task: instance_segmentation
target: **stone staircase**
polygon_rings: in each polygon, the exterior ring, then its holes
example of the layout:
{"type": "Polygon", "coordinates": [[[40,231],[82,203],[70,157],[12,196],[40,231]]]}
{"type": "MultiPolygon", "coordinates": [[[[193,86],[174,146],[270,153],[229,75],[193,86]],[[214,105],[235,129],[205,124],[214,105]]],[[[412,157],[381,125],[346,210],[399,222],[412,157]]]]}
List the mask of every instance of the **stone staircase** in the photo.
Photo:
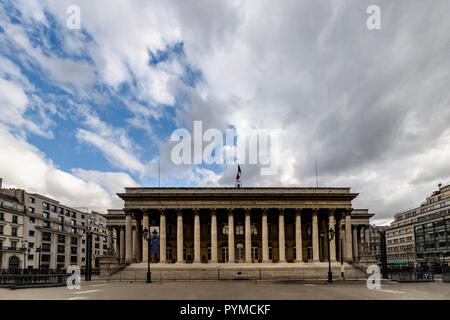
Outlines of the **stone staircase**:
{"type": "MultiPolygon", "coordinates": [[[[321,263],[298,263],[242,264],[238,263],[234,264],[151,264],[152,281],[160,281],[227,280],[281,280],[304,281],[326,281],[328,277],[328,263],[319,262],[321,263]]],[[[127,266],[123,269],[111,275],[102,277],[110,281],[145,281],[147,272],[147,263],[135,263],[127,266]]],[[[345,281],[364,280],[368,279],[365,272],[345,262],[345,281]]],[[[333,280],[338,281],[343,281],[340,272],[341,267],[340,263],[332,263],[333,280]]]]}

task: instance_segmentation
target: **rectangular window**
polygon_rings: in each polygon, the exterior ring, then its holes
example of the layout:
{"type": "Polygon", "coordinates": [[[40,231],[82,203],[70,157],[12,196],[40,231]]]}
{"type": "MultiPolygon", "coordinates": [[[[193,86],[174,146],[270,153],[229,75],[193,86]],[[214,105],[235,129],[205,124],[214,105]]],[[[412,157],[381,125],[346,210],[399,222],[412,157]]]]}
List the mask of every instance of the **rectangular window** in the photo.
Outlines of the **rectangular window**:
{"type": "Polygon", "coordinates": [[[63,235],[58,235],[58,243],[65,243],[65,236],[63,235]]]}
{"type": "Polygon", "coordinates": [[[33,247],[34,249],[34,243],[33,242],[29,242],[28,248],[32,249],[33,247]]]}
{"type": "Polygon", "coordinates": [[[42,243],[42,252],[50,252],[51,250],[51,244],[47,243],[42,243]]]}
{"type": "Polygon", "coordinates": [[[34,213],[35,211],[36,210],[32,207],[28,207],[28,212],[30,213],[34,213]]]}
{"type": "Polygon", "coordinates": [[[76,264],[77,262],[77,256],[71,256],[71,262],[72,264],[76,264]]]}
{"type": "Polygon", "coordinates": [[[77,245],[78,243],[78,239],[75,237],[71,237],[71,244],[73,245],[77,245]]]}
{"type": "Polygon", "coordinates": [[[48,221],[44,221],[43,223],[43,227],[46,228],[50,228],[50,222],[48,221]]]}
{"type": "Polygon", "coordinates": [[[4,228],[3,225],[0,225],[0,233],[2,236],[4,232],[4,228]]]}
{"type": "Polygon", "coordinates": [[[35,203],[35,199],[33,197],[29,197],[29,203],[35,203]]]}
{"type": "Polygon", "coordinates": [[[46,254],[42,254],[41,257],[41,261],[44,262],[50,262],[50,255],[46,254]]]}
{"type": "Polygon", "coordinates": [[[71,247],[71,254],[77,254],[77,247],[71,247]]]}
{"type": "Polygon", "coordinates": [[[29,254],[28,256],[28,260],[33,260],[34,259],[34,255],[33,254],[29,254]]]}
{"type": "Polygon", "coordinates": [[[30,223],[35,223],[35,218],[34,217],[30,217],[29,220],[30,223]]]}
{"type": "Polygon", "coordinates": [[[63,245],[58,245],[58,253],[65,253],[65,246],[63,245]]]}
{"type": "Polygon", "coordinates": [[[16,241],[12,241],[10,242],[11,246],[11,249],[15,250],[17,247],[17,242],[16,241]]]}
{"type": "Polygon", "coordinates": [[[18,232],[18,228],[14,227],[12,227],[11,230],[11,235],[13,236],[17,236],[18,232]]]}
{"type": "Polygon", "coordinates": [[[35,235],[35,231],[31,230],[29,230],[29,235],[30,237],[34,237],[35,235]]]}
{"type": "Polygon", "coordinates": [[[63,255],[58,255],[57,258],[57,262],[60,263],[64,263],[65,261],[65,256],[63,255]]]}
{"type": "Polygon", "coordinates": [[[64,231],[64,229],[63,225],[58,225],[58,231],[62,231],[60,232],[64,231]]]}
{"type": "Polygon", "coordinates": [[[48,212],[43,212],[43,218],[45,219],[49,219],[50,217],[48,212]]]}
{"type": "Polygon", "coordinates": [[[57,218],[59,223],[63,223],[64,221],[64,216],[58,216],[58,218],[57,218]]]}
{"type": "Polygon", "coordinates": [[[12,222],[16,224],[18,223],[18,216],[12,216],[12,222]]]}
{"type": "Polygon", "coordinates": [[[0,215],[0,221],[4,221],[4,213],[1,212],[0,215]]]}
{"type": "Polygon", "coordinates": [[[43,202],[43,208],[44,210],[48,210],[49,208],[49,204],[45,202],[43,202]]]}
{"type": "Polygon", "coordinates": [[[51,234],[46,232],[43,232],[42,235],[42,240],[45,241],[51,241],[51,234]]]}

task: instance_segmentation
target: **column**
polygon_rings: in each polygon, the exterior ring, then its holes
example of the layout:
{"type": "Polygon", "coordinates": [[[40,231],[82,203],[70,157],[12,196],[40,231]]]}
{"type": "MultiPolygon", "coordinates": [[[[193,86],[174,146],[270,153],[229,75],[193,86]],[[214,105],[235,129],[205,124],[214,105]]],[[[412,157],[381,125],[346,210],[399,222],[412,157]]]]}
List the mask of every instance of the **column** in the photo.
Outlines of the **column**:
{"type": "MultiPolygon", "coordinates": [[[[148,252],[148,241],[146,240],[144,241],[143,242],[143,246],[142,250],[143,262],[148,262],[149,257],[148,252]]],[[[147,212],[145,212],[143,216],[143,229],[147,229],[148,231],[148,236],[151,236],[150,233],[149,216],[147,212]]]]}
{"type": "Polygon", "coordinates": [[[355,262],[357,260],[359,256],[358,243],[358,227],[356,226],[352,226],[353,228],[353,250],[354,258],[355,262]]]}
{"type": "Polygon", "coordinates": [[[343,230],[344,220],[343,216],[339,215],[338,225],[338,229],[337,231],[339,235],[338,249],[339,261],[344,260],[344,256],[345,238],[345,234],[343,230]],[[342,254],[342,258],[341,256],[342,254]]]}
{"type": "Polygon", "coordinates": [[[167,240],[166,233],[166,220],[165,213],[163,209],[161,209],[160,212],[160,258],[159,262],[162,263],[166,263],[167,256],[166,249],[166,238],[167,240]]]}
{"type": "Polygon", "coordinates": [[[319,241],[318,222],[318,209],[313,209],[312,220],[312,237],[313,249],[313,260],[314,262],[318,262],[320,261],[319,256],[319,241]]]}
{"type": "Polygon", "coordinates": [[[245,212],[245,261],[246,263],[250,263],[252,262],[251,249],[252,245],[251,240],[251,220],[250,209],[246,209],[245,212]]]}
{"type": "Polygon", "coordinates": [[[351,212],[350,210],[346,213],[345,220],[345,259],[348,260],[352,260],[353,258],[352,245],[352,240],[351,221],[351,212]]]}
{"type": "Polygon", "coordinates": [[[279,261],[280,263],[284,263],[286,262],[285,253],[285,236],[284,217],[284,210],[282,209],[280,209],[278,220],[279,220],[279,261]]]}
{"type": "Polygon", "coordinates": [[[136,218],[136,258],[137,262],[142,262],[142,221],[140,216],[139,216],[137,217],[136,218]]]}
{"type": "Polygon", "coordinates": [[[228,214],[228,245],[229,263],[234,263],[235,261],[235,253],[234,234],[234,228],[233,213],[233,209],[229,209],[228,214]]]}
{"type": "Polygon", "coordinates": [[[200,253],[201,247],[200,226],[200,217],[198,213],[198,210],[195,210],[194,215],[194,263],[201,263],[201,257],[200,253]]]}
{"type": "Polygon", "coordinates": [[[337,237],[335,229],[335,219],[334,215],[335,211],[334,209],[331,209],[329,213],[329,220],[328,224],[329,226],[329,230],[332,230],[333,232],[333,239],[330,240],[330,260],[331,262],[335,262],[336,260],[336,237],[337,237]]]}
{"type": "Polygon", "coordinates": [[[136,235],[137,234],[136,229],[136,225],[131,227],[133,228],[132,229],[133,249],[132,253],[133,252],[132,256],[133,261],[137,261],[137,240],[138,242],[136,235]]]}
{"type": "Polygon", "coordinates": [[[126,247],[125,254],[125,260],[127,263],[132,261],[133,255],[133,247],[132,220],[131,213],[126,213],[125,222],[126,223],[125,230],[125,235],[126,239],[125,243],[126,247]]]}
{"type": "Polygon", "coordinates": [[[301,210],[297,208],[296,213],[295,227],[296,241],[296,262],[303,262],[303,261],[302,252],[303,254],[302,245],[302,238],[301,219],[301,210]]]}
{"type": "Polygon", "coordinates": [[[125,228],[122,226],[119,227],[120,239],[120,262],[123,263],[124,263],[126,259],[125,256],[126,258],[125,250],[126,252],[125,237],[125,228]]]}
{"type": "Polygon", "coordinates": [[[262,219],[262,249],[263,259],[263,263],[268,263],[269,261],[269,256],[268,237],[268,227],[267,214],[267,210],[263,208],[262,219]]]}
{"type": "Polygon", "coordinates": [[[120,227],[116,226],[114,228],[116,232],[115,250],[115,256],[117,256],[120,260],[120,227]]]}
{"type": "Polygon", "coordinates": [[[175,263],[184,263],[183,254],[183,250],[184,246],[183,241],[183,219],[182,212],[183,211],[179,210],[177,216],[177,262],[175,263]]]}
{"type": "Polygon", "coordinates": [[[328,258],[327,260],[328,254],[328,247],[326,235],[327,229],[327,223],[325,219],[322,219],[320,225],[319,233],[319,237],[321,242],[319,250],[320,254],[320,261],[324,262],[327,261],[328,263],[328,258]]]}
{"type": "Polygon", "coordinates": [[[218,261],[218,257],[217,238],[217,219],[215,209],[211,209],[211,259],[210,263],[217,263],[218,261]]]}

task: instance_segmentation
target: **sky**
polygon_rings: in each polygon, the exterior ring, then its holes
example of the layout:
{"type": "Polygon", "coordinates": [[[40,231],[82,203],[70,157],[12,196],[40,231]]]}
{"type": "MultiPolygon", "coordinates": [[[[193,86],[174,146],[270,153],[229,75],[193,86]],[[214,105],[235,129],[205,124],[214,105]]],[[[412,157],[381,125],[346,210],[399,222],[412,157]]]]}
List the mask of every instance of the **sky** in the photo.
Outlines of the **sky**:
{"type": "Polygon", "coordinates": [[[277,174],[261,174],[262,163],[241,163],[243,186],[316,186],[317,179],[320,187],[349,187],[360,195],[353,203],[354,208],[366,208],[377,215],[371,221],[379,225],[390,222],[395,212],[420,204],[439,184],[450,184],[450,19],[450,1],[403,0],[393,1],[359,0],[273,1],[261,0],[187,1],[163,0],[109,1],[105,0],[75,1],[56,0],[52,1],[0,0],[0,176],[5,187],[18,187],[54,198],[67,205],[105,212],[109,208],[120,208],[124,204],[115,194],[133,186],[234,186],[237,164],[174,164],[172,154],[175,143],[170,137],[175,130],[185,128],[192,133],[195,121],[202,121],[202,129],[232,130],[238,137],[245,138],[257,129],[279,130],[278,169],[277,174]],[[369,30],[367,9],[371,4],[380,7],[381,29],[369,30]],[[79,8],[79,28],[73,28],[72,4],[79,8]]]}

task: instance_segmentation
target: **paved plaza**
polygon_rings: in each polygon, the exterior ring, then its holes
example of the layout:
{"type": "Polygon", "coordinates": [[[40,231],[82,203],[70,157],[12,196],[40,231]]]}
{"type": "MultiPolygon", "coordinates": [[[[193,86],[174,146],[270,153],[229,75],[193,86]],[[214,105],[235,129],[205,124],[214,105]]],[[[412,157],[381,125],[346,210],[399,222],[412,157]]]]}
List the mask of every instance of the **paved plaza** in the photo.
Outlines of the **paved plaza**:
{"type": "Polygon", "coordinates": [[[399,300],[422,299],[450,299],[450,283],[445,283],[438,281],[431,283],[399,283],[387,281],[383,281],[380,290],[369,290],[363,281],[349,283],[337,282],[330,284],[322,283],[310,283],[290,281],[261,281],[239,280],[237,281],[192,281],[158,282],[147,284],[143,282],[108,282],[100,281],[82,282],[80,290],[70,290],[66,287],[22,289],[15,290],[5,289],[0,289],[0,299],[5,300],[41,299],[76,300],[107,300],[111,299],[152,300],[169,300],[173,299],[190,300],[264,300],[268,299],[293,300],[332,300],[336,299],[353,300],[377,300],[392,299],[399,300]]]}

